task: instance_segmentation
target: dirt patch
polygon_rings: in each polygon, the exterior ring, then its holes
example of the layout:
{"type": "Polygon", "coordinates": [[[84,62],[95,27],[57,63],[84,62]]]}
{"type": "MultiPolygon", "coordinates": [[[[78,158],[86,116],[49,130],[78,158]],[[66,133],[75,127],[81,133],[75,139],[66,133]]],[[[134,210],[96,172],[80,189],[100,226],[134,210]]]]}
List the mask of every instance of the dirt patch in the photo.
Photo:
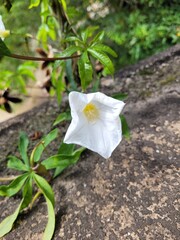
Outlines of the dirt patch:
{"type": "MultiPolygon", "coordinates": [[[[109,79],[102,80],[103,92],[110,94],[117,92],[125,92],[129,94],[124,112],[131,130],[131,140],[127,142],[124,138],[110,159],[105,160],[96,154],[87,150],[77,165],[67,170],[53,182],[56,200],[56,228],[54,239],[83,240],[87,239],[94,240],[149,240],[153,239],[160,240],[178,240],[180,231],[179,199],[180,171],[179,147],[180,123],[179,119],[180,73],[180,44],[165,52],[117,73],[115,80],[109,79]]],[[[7,174],[5,167],[7,154],[17,154],[17,142],[19,131],[24,130],[29,134],[33,131],[40,130],[46,134],[52,127],[52,123],[60,111],[55,101],[49,101],[38,108],[0,125],[0,159],[0,175],[7,174]]],[[[42,197],[29,214],[21,215],[13,231],[3,238],[4,240],[17,239],[37,240],[42,238],[42,233],[47,221],[47,209],[42,197]]],[[[0,221],[12,211],[20,200],[18,196],[10,199],[0,197],[0,221]]],[[[56,153],[59,139],[52,146],[48,153],[56,153]]],[[[65,135],[66,125],[61,130],[61,137],[65,135]]]]}

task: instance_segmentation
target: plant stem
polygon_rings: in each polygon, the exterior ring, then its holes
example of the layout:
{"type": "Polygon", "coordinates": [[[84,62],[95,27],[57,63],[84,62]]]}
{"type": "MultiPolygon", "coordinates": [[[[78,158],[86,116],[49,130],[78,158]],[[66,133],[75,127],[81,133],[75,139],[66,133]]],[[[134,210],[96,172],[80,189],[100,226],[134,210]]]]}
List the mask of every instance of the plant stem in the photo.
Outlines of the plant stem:
{"type": "Polygon", "coordinates": [[[41,189],[40,191],[39,189],[38,191],[33,198],[30,204],[29,203],[29,208],[32,209],[33,205],[36,200],[42,193],[41,189]]]}
{"type": "Polygon", "coordinates": [[[7,56],[9,57],[22,60],[26,60],[39,61],[46,61],[53,62],[57,60],[65,60],[79,57],[79,55],[77,55],[66,57],[54,57],[50,58],[46,57],[38,57],[26,56],[14,54],[13,53],[10,55],[7,56]]]}
{"type": "Polygon", "coordinates": [[[5,176],[7,177],[0,177],[0,182],[11,181],[11,180],[15,180],[18,176],[9,176],[11,177],[5,176]]]}

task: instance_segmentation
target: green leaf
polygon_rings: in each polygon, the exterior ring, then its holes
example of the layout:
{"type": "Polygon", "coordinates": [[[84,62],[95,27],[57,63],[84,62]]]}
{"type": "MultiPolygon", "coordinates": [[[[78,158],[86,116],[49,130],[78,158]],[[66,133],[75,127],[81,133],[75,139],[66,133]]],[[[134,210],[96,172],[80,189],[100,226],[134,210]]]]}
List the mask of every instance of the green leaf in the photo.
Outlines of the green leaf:
{"type": "Polygon", "coordinates": [[[102,51],[108,53],[114,57],[117,57],[117,55],[115,51],[108,46],[105,45],[100,43],[96,43],[98,44],[94,44],[92,47],[91,45],[91,49],[95,49],[93,50],[101,52],[102,51]]]}
{"type": "Polygon", "coordinates": [[[54,198],[54,193],[51,187],[47,181],[42,177],[36,174],[33,174],[33,177],[39,189],[42,191],[43,195],[47,197],[51,202],[54,208],[55,201],[54,198]]]}
{"type": "Polygon", "coordinates": [[[24,162],[28,167],[29,165],[29,161],[28,157],[27,152],[29,141],[27,134],[25,132],[21,132],[20,134],[18,147],[19,149],[19,151],[24,162]]]}
{"type": "Polygon", "coordinates": [[[127,123],[126,118],[125,119],[124,115],[121,115],[120,117],[122,125],[122,133],[124,137],[128,140],[130,139],[130,130],[127,123]]]}
{"type": "Polygon", "coordinates": [[[61,154],[71,155],[74,151],[75,147],[75,144],[67,144],[63,142],[60,144],[59,150],[58,148],[58,153],[61,154]]]}
{"type": "Polygon", "coordinates": [[[18,216],[21,209],[21,207],[24,201],[24,199],[22,199],[18,207],[13,214],[12,214],[4,219],[0,224],[0,238],[7,234],[7,233],[11,231],[12,228],[14,223],[18,216]]]}
{"type": "Polygon", "coordinates": [[[95,36],[91,42],[91,44],[98,43],[102,41],[104,37],[104,31],[99,32],[96,36],[95,36]]]}
{"type": "Polygon", "coordinates": [[[88,26],[90,27],[86,28],[86,30],[82,32],[81,33],[81,37],[84,43],[87,43],[88,38],[90,38],[93,34],[99,27],[100,26],[88,26]]]}
{"type": "Polygon", "coordinates": [[[46,200],[48,211],[48,223],[47,223],[43,237],[43,240],[51,240],[54,233],[55,227],[55,214],[54,207],[52,203],[49,198],[45,195],[44,195],[46,200]]]}
{"type": "Polygon", "coordinates": [[[67,37],[65,40],[65,42],[77,42],[81,44],[82,45],[84,45],[83,41],[79,39],[79,38],[75,36],[70,36],[72,37],[67,37]]]}
{"type": "Polygon", "coordinates": [[[8,156],[8,160],[9,158],[8,162],[7,167],[13,169],[20,171],[29,171],[29,167],[24,164],[21,160],[14,156],[8,156]]]}
{"type": "Polygon", "coordinates": [[[53,130],[48,134],[36,145],[31,154],[30,159],[31,162],[37,162],[39,161],[44,150],[58,135],[58,130],[57,128],[53,130]]]}
{"type": "Polygon", "coordinates": [[[26,173],[24,174],[19,176],[8,185],[1,185],[0,188],[0,196],[6,196],[10,197],[14,195],[18,192],[20,191],[24,184],[29,174],[30,173],[26,173]]]}
{"type": "Polygon", "coordinates": [[[83,50],[82,47],[78,46],[71,46],[67,48],[61,53],[60,57],[65,57],[70,56],[79,51],[82,51],[83,50]]]}
{"type": "Polygon", "coordinates": [[[72,59],[69,59],[65,61],[66,70],[66,74],[68,81],[69,85],[70,83],[70,88],[73,90],[77,90],[77,85],[74,79],[72,65],[72,59]]]}
{"type": "Polygon", "coordinates": [[[33,188],[32,178],[30,175],[26,182],[23,189],[23,195],[24,201],[22,205],[21,210],[22,210],[27,207],[28,207],[28,206],[32,200],[33,188]]]}
{"type": "Polygon", "coordinates": [[[29,9],[35,7],[37,7],[40,3],[41,0],[31,0],[30,2],[29,9]]]}
{"type": "Polygon", "coordinates": [[[84,43],[86,43],[89,36],[89,33],[87,29],[85,31],[81,32],[81,37],[84,43]]]}
{"type": "MultiPolygon", "coordinates": [[[[71,165],[75,164],[79,159],[81,154],[85,149],[86,148],[81,147],[72,153],[68,155],[68,153],[64,154],[60,154],[52,156],[43,161],[42,164],[43,165],[48,169],[58,168],[58,171],[56,171],[56,174],[58,173],[59,174],[65,169],[71,165]]],[[[56,176],[58,175],[54,175],[56,176]]]]}
{"type": "Polygon", "coordinates": [[[121,101],[125,100],[128,96],[128,94],[124,93],[116,93],[112,95],[112,97],[118,100],[122,100],[121,101]]]}
{"type": "Polygon", "coordinates": [[[87,51],[85,51],[82,55],[78,61],[78,69],[81,81],[81,86],[83,90],[86,90],[87,86],[89,85],[92,80],[93,69],[88,57],[87,51]]]}
{"type": "Polygon", "coordinates": [[[65,12],[66,12],[67,8],[66,0],[59,0],[61,3],[65,12]]]}
{"type": "Polygon", "coordinates": [[[33,80],[36,80],[34,73],[35,65],[33,62],[26,62],[22,64],[17,68],[17,72],[22,75],[24,75],[29,78],[33,80]]]}
{"type": "Polygon", "coordinates": [[[60,113],[53,124],[53,126],[55,126],[60,123],[64,121],[68,121],[71,120],[71,116],[70,112],[62,112],[64,113],[60,113]]]}
{"type": "Polygon", "coordinates": [[[114,67],[112,62],[108,56],[106,56],[108,55],[104,53],[93,49],[94,48],[88,48],[87,51],[95,58],[99,60],[102,64],[103,65],[108,69],[111,74],[115,73],[114,72],[114,67]]]}
{"type": "Polygon", "coordinates": [[[0,57],[7,56],[11,56],[11,52],[10,51],[0,37],[0,57]]]}

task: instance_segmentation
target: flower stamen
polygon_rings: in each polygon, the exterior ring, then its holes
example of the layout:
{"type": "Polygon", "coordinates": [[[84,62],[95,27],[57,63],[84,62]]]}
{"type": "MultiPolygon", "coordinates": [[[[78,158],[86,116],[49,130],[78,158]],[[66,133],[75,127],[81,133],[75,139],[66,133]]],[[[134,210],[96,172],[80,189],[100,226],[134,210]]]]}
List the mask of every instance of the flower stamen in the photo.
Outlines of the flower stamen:
{"type": "Polygon", "coordinates": [[[83,112],[89,122],[96,122],[96,121],[99,117],[99,111],[96,106],[92,103],[88,103],[83,110],[83,112]]]}
{"type": "Polygon", "coordinates": [[[0,38],[4,38],[3,39],[10,35],[10,31],[8,30],[0,30],[0,38]]]}

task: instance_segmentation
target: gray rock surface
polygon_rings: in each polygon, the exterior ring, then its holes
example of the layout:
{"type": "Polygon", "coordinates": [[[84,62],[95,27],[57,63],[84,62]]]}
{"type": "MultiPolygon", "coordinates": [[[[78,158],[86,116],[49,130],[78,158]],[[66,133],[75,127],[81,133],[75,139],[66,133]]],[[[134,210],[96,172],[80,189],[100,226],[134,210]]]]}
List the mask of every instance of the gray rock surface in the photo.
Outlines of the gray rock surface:
{"type": "MultiPolygon", "coordinates": [[[[124,112],[131,130],[131,139],[128,141],[124,139],[114,152],[111,158],[105,160],[96,154],[86,150],[78,164],[66,170],[61,176],[54,180],[53,185],[56,201],[56,228],[54,239],[71,240],[174,240],[180,239],[180,196],[179,192],[180,180],[180,120],[179,116],[180,110],[180,83],[180,44],[164,52],[123,70],[116,74],[115,80],[108,78],[102,80],[102,91],[110,95],[117,92],[128,92],[128,97],[124,112]]],[[[52,123],[60,111],[55,101],[50,101],[27,113],[0,125],[0,176],[14,173],[5,168],[8,154],[18,154],[17,147],[17,142],[19,131],[24,129],[29,134],[40,129],[45,134],[52,128],[52,123]]],[[[5,236],[3,240],[40,240],[47,221],[47,213],[45,201],[41,197],[30,212],[20,216],[12,232],[5,236]]],[[[18,196],[12,198],[0,198],[0,220],[2,220],[15,209],[20,200],[18,196]]],[[[48,153],[56,153],[59,139],[52,146],[48,153]]],[[[63,137],[67,126],[60,126],[61,136],[63,137]]]]}

